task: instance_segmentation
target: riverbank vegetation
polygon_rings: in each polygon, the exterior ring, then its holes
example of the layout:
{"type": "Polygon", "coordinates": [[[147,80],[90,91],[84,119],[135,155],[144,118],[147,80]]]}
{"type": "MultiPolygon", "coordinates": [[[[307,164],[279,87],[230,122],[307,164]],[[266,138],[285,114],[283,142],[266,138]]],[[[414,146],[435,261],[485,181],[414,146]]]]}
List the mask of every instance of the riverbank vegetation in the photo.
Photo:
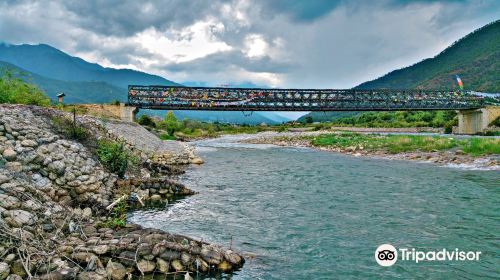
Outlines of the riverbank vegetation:
{"type": "Polygon", "coordinates": [[[312,124],[316,126],[331,126],[354,127],[385,128],[399,128],[422,127],[445,128],[445,133],[451,133],[452,127],[458,125],[458,118],[456,112],[452,111],[398,111],[396,112],[366,112],[362,113],[350,112],[327,112],[323,114],[313,112],[300,118],[299,122],[306,124],[312,124]]]}
{"type": "Polygon", "coordinates": [[[448,128],[451,133],[451,127],[458,125],[458,119],[456,113],[453,111],[415,111],[409,112],[405,111],[403,112],[368,112],[359,114],[354,116],[340,118],[331,122],[331,124],[339,126],[370,127],[382,128],[395,127],[399,128],[404,127],[443,127],[448,128]]]}
{"type": "MultiPolygon", "coordinates": [[[[178,120],[172,112],[168,112],[163,121],[146,115],[141,115],[137,122],[157,134],[162,140],[188,140],[217,137],[224,134],[250,134],[267,131],[283,132],[290,131],[314,131],[335,129],[337,127],[370,128],[424,128],[430,128],[429,131],[434,132],[439,128],[444,128],[444,133],[452,133],[452,127],[458,125],[458,118],[456,112],[452,111],[418,111],[408,112],[368,112],[352,115],[352,114],[329,121],[321,122],[314,122],[310,117],[302,118],[297,121],[274,125],[241,125],[213,122],[215,123],[204,122],[190,119],[178,120]]],[[[485,135],[495,136],[499,133],[494,130],[485,133],[485,135]]],[[[498,119],[491,124],[491,126],[499,126],[498,119]]]]}
{"type": "Polygon", "coordinates": [[[306,136],[305,139],[310,140],[311,146],[337,148],[351,150],[356,150],[377,151],[382,150],[394,154],[398,153],[419,151],[426,152],[454,150],[463,153],[478,156],[493,154],[500,154],[500,139],[492,138],[466,138],[460,139],[448,137],[412,135],[390,135],[370,134],[346,133],[332,134],[334,133],[317,136],[306,136]]]}
{"type": "Polygon", "coordinates": [[[137,122],[158,134],[162,140],[188,140],[204,138],[211,138],[226,134],[256,133],[266,131],[274,131],[278,130],[277,126],[261,126],[237,125],[214,122],[216,123],[211,123],[188,119],[178,120],[173,113],[169,112],[163,120],[156,120],[146,115],[140,116],[137,122]]]}

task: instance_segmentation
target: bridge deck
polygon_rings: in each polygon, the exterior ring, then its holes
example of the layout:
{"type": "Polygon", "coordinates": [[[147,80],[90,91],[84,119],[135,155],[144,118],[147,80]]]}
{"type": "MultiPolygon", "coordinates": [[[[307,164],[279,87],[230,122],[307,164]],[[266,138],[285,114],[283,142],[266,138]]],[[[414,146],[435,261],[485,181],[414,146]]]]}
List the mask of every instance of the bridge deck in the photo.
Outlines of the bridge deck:
{"type": "Polygon", "coordinates": [[[484,106],[484,99],[469,92],[441,91],[413,90],[365,90],[309,89],[264,89],[242,88],[194,87],[144,86],[129,86],[128,99],[128,104],[141,108],[169,110],[202,110],[225,111],[380,111],[403,110],[453,110],[476,109],[484,106]]]}

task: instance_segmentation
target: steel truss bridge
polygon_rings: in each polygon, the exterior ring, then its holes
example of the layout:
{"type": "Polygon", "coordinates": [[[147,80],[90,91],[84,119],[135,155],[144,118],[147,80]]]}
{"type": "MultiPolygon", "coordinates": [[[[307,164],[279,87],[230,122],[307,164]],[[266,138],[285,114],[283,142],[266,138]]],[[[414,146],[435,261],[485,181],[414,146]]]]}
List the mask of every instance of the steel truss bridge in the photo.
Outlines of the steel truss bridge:
{"type": "Polygon", "coordinates": [[[128,105],[139,108],[169,110],[208,110],[231,111],[373,111],[418,110],[456,110],[477,109],[485,106],[483,97],[476,95],[471,92],[418,90],[368,90],[348,89],[344,90],[334,89],[276,89],[201,87],[144,86],[132,85],[128,87],[128,105]]]}

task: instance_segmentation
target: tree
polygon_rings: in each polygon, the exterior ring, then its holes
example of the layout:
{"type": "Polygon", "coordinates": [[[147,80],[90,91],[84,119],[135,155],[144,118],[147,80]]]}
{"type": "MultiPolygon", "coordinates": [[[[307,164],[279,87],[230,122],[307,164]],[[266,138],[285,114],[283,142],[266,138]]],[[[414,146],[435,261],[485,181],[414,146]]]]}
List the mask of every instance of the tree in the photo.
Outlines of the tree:
{"type": "Polygon", "coordinates": [[[305,118],[305,122],[309,124],[313,123],[313,119],[312,116],[306,116],[305,118]]]}
{"type": "Polygon", "coordinates": [[[168,135],[173,136],[176,130],[180,129],[180,124],[176,117],[172,111],[169,111],[166,115],[162,123],[162,127],[167,130],[168,135]]]}

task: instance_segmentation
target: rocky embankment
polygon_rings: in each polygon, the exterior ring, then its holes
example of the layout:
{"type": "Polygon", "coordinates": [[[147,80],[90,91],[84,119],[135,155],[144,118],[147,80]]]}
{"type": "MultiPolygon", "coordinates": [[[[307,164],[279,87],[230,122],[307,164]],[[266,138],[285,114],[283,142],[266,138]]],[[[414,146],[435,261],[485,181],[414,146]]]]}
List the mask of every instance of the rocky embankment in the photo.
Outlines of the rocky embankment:
{"type": "Polygon", "coordinates": [[[170,165],[187,164],[191,163],[198,164],[203,163],[202,159],[196,156],[192,147],[184,143],[177,141],[163,141],[155,135],[140,125],[134,123],[112,120],[103,123],[109,137],[125,141],[129,146],[141,152],[142,156],[150,159],[155,162],[162,164],[170,165]]]}
{"type": "Polygon", "coordinates": [[[422,152],[424,151],[407,152],[394,154],[384,150],[369,150],[359,146],[349,146],[344,148],[334,147],[318,147],[311,144],[310,136],[317,136],[323,134],[327,134],[336,133],[333,131],[316,131],[312,132],[286,132],[282,133],[266,132],[255,135],[244,140],[241,142],[253,144],[269,144],[281,146],[296,147],[307,147],[327,151],[342,153],[357,156],[363,156],[396,160],[412,160],[432,163],[440,165],[452,166],[473,169],[500,170],[500,156],[496,155],[488,156],[476,157],[469,155],[458,149],[444,151],[422,152]]]}
{"type": "MultiPolygon", "coordinates": [[[[165,172],[151,172],[148,168],[152,166],[160,170],[178,173],[178,169],[144,158],[141,173],[144,177],[120,179],[102,166],[90,147],[76,141],[65,139],[54,128],[52,116],[64,114],[58,111],[44,108],[16,105],[0,105],[0,279],[127,279],[155,274],[181,274],[189,278],[186,273],[211,273],[230,272],[241,267],[244,261],[240,255],[230,250],[187,237],[173,234],[154,229],[146,229],[134,224],[116,226],[114,213],[117,208],[139,203],[139,206],[149,201],[164,202],[176,196],[194,194],[191,190],[169,178],[155,176],[165,172]]],[[[80,117],[78,123],[87,126],[95,137],[107,137],[108,131],[97,120],[90,117],[80,117]]]]}

